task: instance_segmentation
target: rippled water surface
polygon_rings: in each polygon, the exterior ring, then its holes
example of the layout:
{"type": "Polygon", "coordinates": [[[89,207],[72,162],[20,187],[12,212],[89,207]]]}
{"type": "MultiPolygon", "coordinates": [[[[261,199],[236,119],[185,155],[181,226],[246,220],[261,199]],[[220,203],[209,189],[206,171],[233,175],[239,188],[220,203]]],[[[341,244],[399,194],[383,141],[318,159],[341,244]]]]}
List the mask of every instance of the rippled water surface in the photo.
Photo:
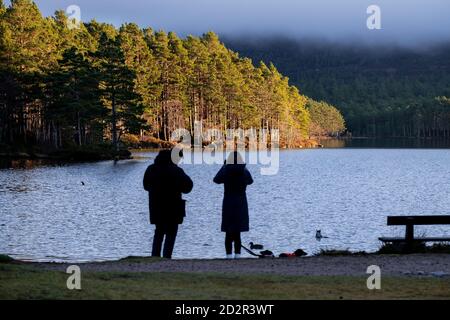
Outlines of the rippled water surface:
{"type": "MultiPolygon", "coordinates": [[[[288,252],[301,248],[312,254],[322,249],[344,249],[374,251],[380,247],[378,237],[384,235],[403,235],[403,227],[386,227],[386,215],[450,214],[450,150],[392,149],[324,149],[322,150],[282,151],[280,155],[280,172],[274,176],[260,176],[260,166],[248,166],[256,181],[248,190],[251,230],[243,236],[244,243],[252,241],[264,244],[275,253],[288,252]],[[317,241],[314,234],[317,229],[330,238],[317,241]]],[[[0,253],[9,254],[17,258],[45,261],[85,261],[115,259],[133,255],[138,256],[149,255],[153,230],[148,221],[147,194],[142,188],[142,178],[146,168],[153,160],[155,153],[139,153],[135,160],[116,163],[108,162],[35,167],[24,169],[0,169],[0,253]]],[[[219,167],[206,165],[184,165],[184,169],[193,179],[195,186],[193,192],[186,196],[188,203],[188,216],[180,231],[174,254],[174,258],[220,258],[224,256],[223,235],[220,231],[221,207],[223,187],[213,184],[212,180],[219,167]]],[[[437,235],[450,234],[449,226],[417,227],[416,234],[437,235]]]]}

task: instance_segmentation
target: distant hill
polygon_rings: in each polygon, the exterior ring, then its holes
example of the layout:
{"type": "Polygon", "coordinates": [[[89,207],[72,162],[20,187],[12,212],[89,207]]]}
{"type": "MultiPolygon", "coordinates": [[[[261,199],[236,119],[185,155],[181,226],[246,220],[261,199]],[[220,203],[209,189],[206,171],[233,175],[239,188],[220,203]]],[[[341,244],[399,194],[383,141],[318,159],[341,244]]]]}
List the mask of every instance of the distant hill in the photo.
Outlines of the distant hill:
{"type": "Polygon", "coordinates": [[[303,41],[279,38],[241,39],[221,37],[227,46],[245,56],[251,57],[256,64],[258,61],[273,62],[280,72],[289,77],[292,84],[299,86],[300,92],[316,100],[323,100],[337,106],[346,119],[349,130],[356,136],[397,136],[450,137],[450,105],[446,99],[434,99],[443,96],[450,97],[450,43],[442,44],[427,48],[409,49],[394,47],[374,47],[311,41],[303,41]]]}

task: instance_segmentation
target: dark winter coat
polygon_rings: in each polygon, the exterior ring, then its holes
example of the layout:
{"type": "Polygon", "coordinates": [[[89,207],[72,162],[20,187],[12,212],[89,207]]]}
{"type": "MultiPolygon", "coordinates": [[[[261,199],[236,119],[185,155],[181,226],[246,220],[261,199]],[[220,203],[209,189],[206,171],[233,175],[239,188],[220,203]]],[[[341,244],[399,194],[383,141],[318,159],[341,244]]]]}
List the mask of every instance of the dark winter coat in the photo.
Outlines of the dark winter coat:
{"type": "Polygon", "coordinates": [[[150,220],[151,224],[182,224],[185,216],[185,200],[182,199],[182,193],[190,193],[193,187],[193,182],[185,173],[182,169],[172,162],[170,151],[162,151],[156,158],[154,164],[149,166],[145,173],[143,183],[144,187],[149,193],[149,200],[150,220]]]}
{"type": "Polygon", "coordinates": [[[248,204],[246,194],[246,188],[254,182],[250,173],[246,168],[245,164],[225,164],[220,170],[214,178],[214,182],[218,184],[224,184],[225,193],[223,201],[222,218],[222,224],[221,228],[222,232],[245,232],[249,231],[249,219],[248,204]]]}

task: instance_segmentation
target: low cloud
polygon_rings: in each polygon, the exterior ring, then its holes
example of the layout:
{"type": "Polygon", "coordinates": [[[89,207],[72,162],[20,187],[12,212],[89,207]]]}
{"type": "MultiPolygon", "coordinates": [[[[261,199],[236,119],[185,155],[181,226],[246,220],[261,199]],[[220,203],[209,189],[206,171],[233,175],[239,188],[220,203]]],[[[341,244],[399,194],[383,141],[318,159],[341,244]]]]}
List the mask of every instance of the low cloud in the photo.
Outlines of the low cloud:
{"type": "Polygon", "coordinates": [[[135,22],[142,26],[149,26],[153,28],[174,31],[182,36],[190,34],[198,35],[210,30],[226,36],[252,35],[256,36],[281,35],[297,38],[320,38],[335,41],[358,41],[370,43],[391,42],[414,46],[427,42],[435,42],[450,39],[450,1],[446,0],[286,0],[106,0],[37,0],[36,2],[45,15],[52,15],[55,10],[65,8],[73,4],[81,7],[83,20],[87,21],[94,18],[99,21],[112,23],[118,26],[125,22],[135,22]],[[366,8],[373,3],[381,8],[382,30],[368,30],[366,23],[367,16],[366,8]]]}

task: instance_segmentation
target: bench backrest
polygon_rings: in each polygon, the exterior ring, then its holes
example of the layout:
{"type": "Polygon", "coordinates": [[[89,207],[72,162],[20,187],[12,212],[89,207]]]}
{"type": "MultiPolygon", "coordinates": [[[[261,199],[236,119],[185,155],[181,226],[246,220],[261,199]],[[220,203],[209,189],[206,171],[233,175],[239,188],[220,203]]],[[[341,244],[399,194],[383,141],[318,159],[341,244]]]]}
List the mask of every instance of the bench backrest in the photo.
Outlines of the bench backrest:
{"type": "Polygon", "coordinates": [[[435,215],[433,216],[389,216],[387,219],[387,225],[443,225],[450,224],[450,215],[435,215]]]}

